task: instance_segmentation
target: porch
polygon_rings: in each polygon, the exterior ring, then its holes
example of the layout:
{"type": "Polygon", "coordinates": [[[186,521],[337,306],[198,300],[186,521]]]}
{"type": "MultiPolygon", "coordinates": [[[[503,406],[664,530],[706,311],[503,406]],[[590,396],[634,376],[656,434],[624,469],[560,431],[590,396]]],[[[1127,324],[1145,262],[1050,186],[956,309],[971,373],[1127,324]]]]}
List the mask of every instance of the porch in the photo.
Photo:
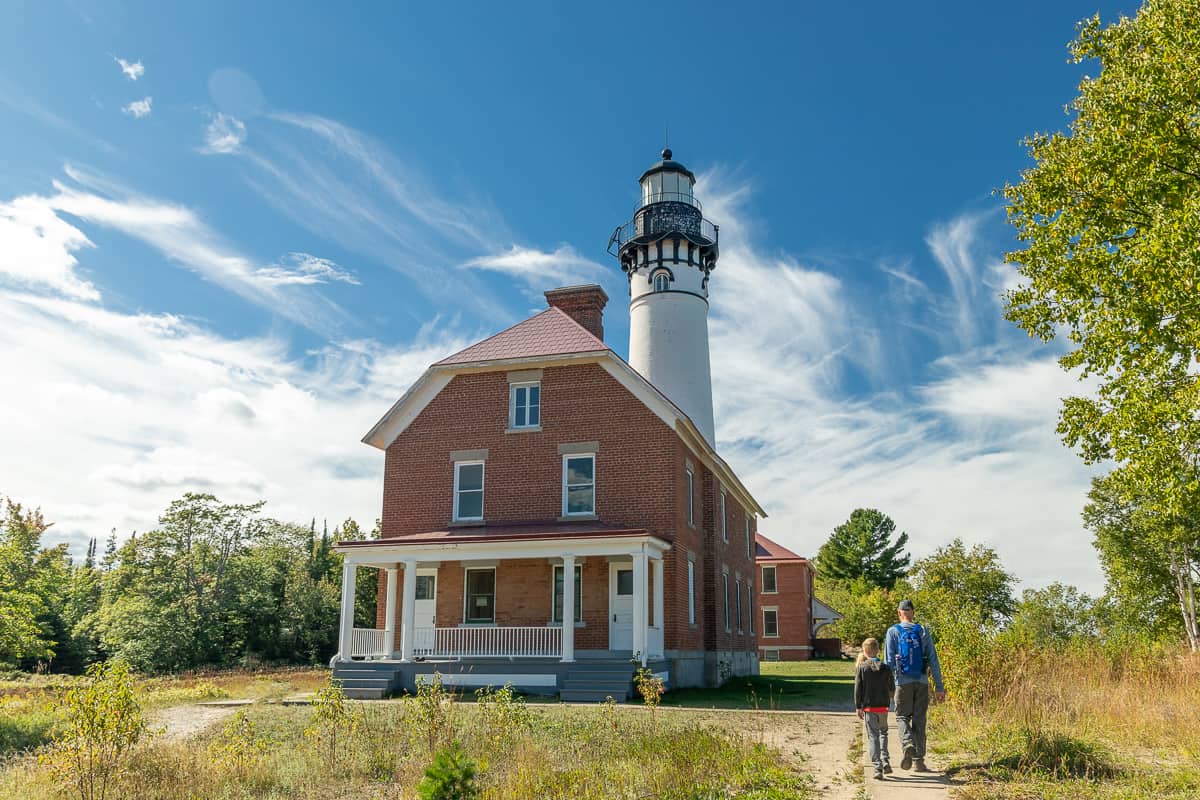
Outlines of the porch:
{"type": "Polygon", "coordinates": [[[664,555],[670,545],[642,531],[548,531],[544,528],[522,534],[490,528],[429,538],[340,543],[337,549],[345,554],[338,653],[333,660],[335,668],[347,677],[377,680],[367,672],[388,674],[390,690],[414,689],[416,675],[438,672],[445,682],[466,686],[512,684],[553,695],[574,679],[572,674],[603,665],[627,685],[634,657],[643,665],[661,661],[664,654],[664,555]],[[381,627],[367,628],[353,626],[355,587],[359,567],[380,570],[383,581],[381,627]]]}

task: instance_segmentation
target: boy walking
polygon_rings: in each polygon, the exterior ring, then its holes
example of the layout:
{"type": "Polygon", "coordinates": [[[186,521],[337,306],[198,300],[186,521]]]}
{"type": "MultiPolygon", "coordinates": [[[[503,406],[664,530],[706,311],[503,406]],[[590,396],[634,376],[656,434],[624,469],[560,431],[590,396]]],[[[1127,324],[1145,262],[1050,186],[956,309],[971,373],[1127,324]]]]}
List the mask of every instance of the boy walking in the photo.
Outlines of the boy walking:
{"type": "Polygon", "coordinates": [[[874,638],[868,638],[863,643],[855,678],[855,704],[858,717],[863,720],[868,742],[869,756],[874,767],[874,779],[881,780],[892,771],[889,761],[887,740],[888,734],[888,710],[894,688],[894,679],[891,668],[879,658],[879,641],[874,638]]]}

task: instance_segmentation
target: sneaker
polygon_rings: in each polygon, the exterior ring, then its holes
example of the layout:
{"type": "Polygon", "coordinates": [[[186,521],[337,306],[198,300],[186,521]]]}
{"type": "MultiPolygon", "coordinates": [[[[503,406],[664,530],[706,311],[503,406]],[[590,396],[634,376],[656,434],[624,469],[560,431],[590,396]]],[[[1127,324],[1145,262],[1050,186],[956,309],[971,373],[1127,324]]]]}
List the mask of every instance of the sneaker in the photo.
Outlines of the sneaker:
{"type": "Polygon", "coordinates": [[[884,772],[880,769],[876,769],[874,772],[874,778],[877,780],[884,780],[884,772]]]}
{"type": "Polygon", "coordinates": [[[923,758],[915,758],[914,770],[918,772],[929,772],[931,771],[927,766],[923,758]]]}
{"type": "Polygon", "coordinates": [[[913,764],[913,760],[915,753],[914,748],[910,745],[904,747],[903,756],[901,762],[901,768],[907,770],[911,769],[913,764]]]}
{"type": "Polygon", "coordinates": [[[882,771],[886,774],[893,774],[893,768],[888,764],[884,764],[882,771]]]}

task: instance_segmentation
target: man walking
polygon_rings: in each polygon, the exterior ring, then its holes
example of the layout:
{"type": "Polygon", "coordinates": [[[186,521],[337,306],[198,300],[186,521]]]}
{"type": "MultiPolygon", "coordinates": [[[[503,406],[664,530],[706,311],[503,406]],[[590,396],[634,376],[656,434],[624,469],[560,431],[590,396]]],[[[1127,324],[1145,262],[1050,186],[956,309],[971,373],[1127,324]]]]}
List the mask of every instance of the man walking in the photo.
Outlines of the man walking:
{"type": "Polygon", "coordinates": [[[898,609],[899,623],[888,629],[885,639],[885,661],[893,670],[896,682],[896,712],[903,751],[901,769],[915,769],[922,772],[929,771],[925,763],[927,714],[930,700],[929,675],[933,676],[936,702],[945,700],[945,691],[939,661],[931,636],[926,628],[914,622],[914,606],[910,599],[900,601],[898,609]]]}

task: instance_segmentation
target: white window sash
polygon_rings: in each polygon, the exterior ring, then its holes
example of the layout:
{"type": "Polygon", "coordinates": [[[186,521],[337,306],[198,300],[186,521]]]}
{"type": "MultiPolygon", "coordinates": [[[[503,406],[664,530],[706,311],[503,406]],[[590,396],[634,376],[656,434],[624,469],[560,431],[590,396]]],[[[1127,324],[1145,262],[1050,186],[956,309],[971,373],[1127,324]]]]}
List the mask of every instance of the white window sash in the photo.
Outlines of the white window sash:
{"type": "Polygon", "coordinates": [[[453,504],[453,521],[478,521],[484,519],[484,506],[486,483],[486,463],[482,461],[455,462],[454,469],[453,504]],[[462,517],[459,512],[461,491],[480,492],[480,514],[476,517],[462,517]],[[460,477],[461,467],[479,465],[481,469],[480,489],[460,490],[460,477]]]}
{"type": "Polygon", "coordinates": [[[541,423],[540,402],[540,381],[512,383],[509,386],[510,390],[509,415],[509,427],[514,429],[540,427],[541,423]],[[519,425],[516,420],[518,407],[517,398],[518,389],[526,389],[525,396],[525,423],[519,425]],[[539,403],[533,404],[530,399],[531,395],[530,388],[539,388],[539,403]],[[529,410],[536,406],[538,410],[538,421],[534,423],[530,422],[529,410]]]}
{"type": "Polygon", "coordinates": [[[688,597],[688,618],[689,624],[695,624],[695,601],[694,562],[690,560],[687,563],[688,597]]]}
{"type": "Polygon", "coordinates": [[[765,607],[761,610],[763,617],[763,638],[778,638],[778,609],[775,607],[765,607]],[[772,632],[772,627],[768,622],[768,615],[773,615],[774,621],[774,632],[772,632]]]}
{"type": "Polygon", "coordinates": [[[722,541],[728,543],[727,530],[726,498],[726,494],[723,490],[720,495],[721,503],[721,527],[722,541]]]}
{"type": "Polygon", "coordinates": [[[740,633],[743,629],[742,612],[742,600],[741,589],[742,587],[740,579],[735,581],[737,629],[740,633]]]}
{"type": "Polygon", "coordinates": [[[727,632],[731,630],[730,623],[730,609],[728,588],[728,574],[723,572],[723,580],[724,614],[725,628],[727,632]]]}
{"type": "Polygon", "coordinates": [[[596,463],[595,454],[585,454],[564,455],[562,461],[562,516],[596,515],[596,463]],[[580,460],[582,459],[590,459],[592,463],[592,479],[590,483],[584,483],[568,484],[568,464],[570,460],[580,460]],[[591,509],[572,512],[568,510],[569,504],[569,493],[571,488],[580,488],[584,487],[591,487],[591,509]]]}
{"type": "Polygon", "coordinates": [[[687,497],[688,520],[689,526],[694,526],[694,476],[692,470],[688,469],[686,472],[686,483],[688,498],[687,497]]]}

